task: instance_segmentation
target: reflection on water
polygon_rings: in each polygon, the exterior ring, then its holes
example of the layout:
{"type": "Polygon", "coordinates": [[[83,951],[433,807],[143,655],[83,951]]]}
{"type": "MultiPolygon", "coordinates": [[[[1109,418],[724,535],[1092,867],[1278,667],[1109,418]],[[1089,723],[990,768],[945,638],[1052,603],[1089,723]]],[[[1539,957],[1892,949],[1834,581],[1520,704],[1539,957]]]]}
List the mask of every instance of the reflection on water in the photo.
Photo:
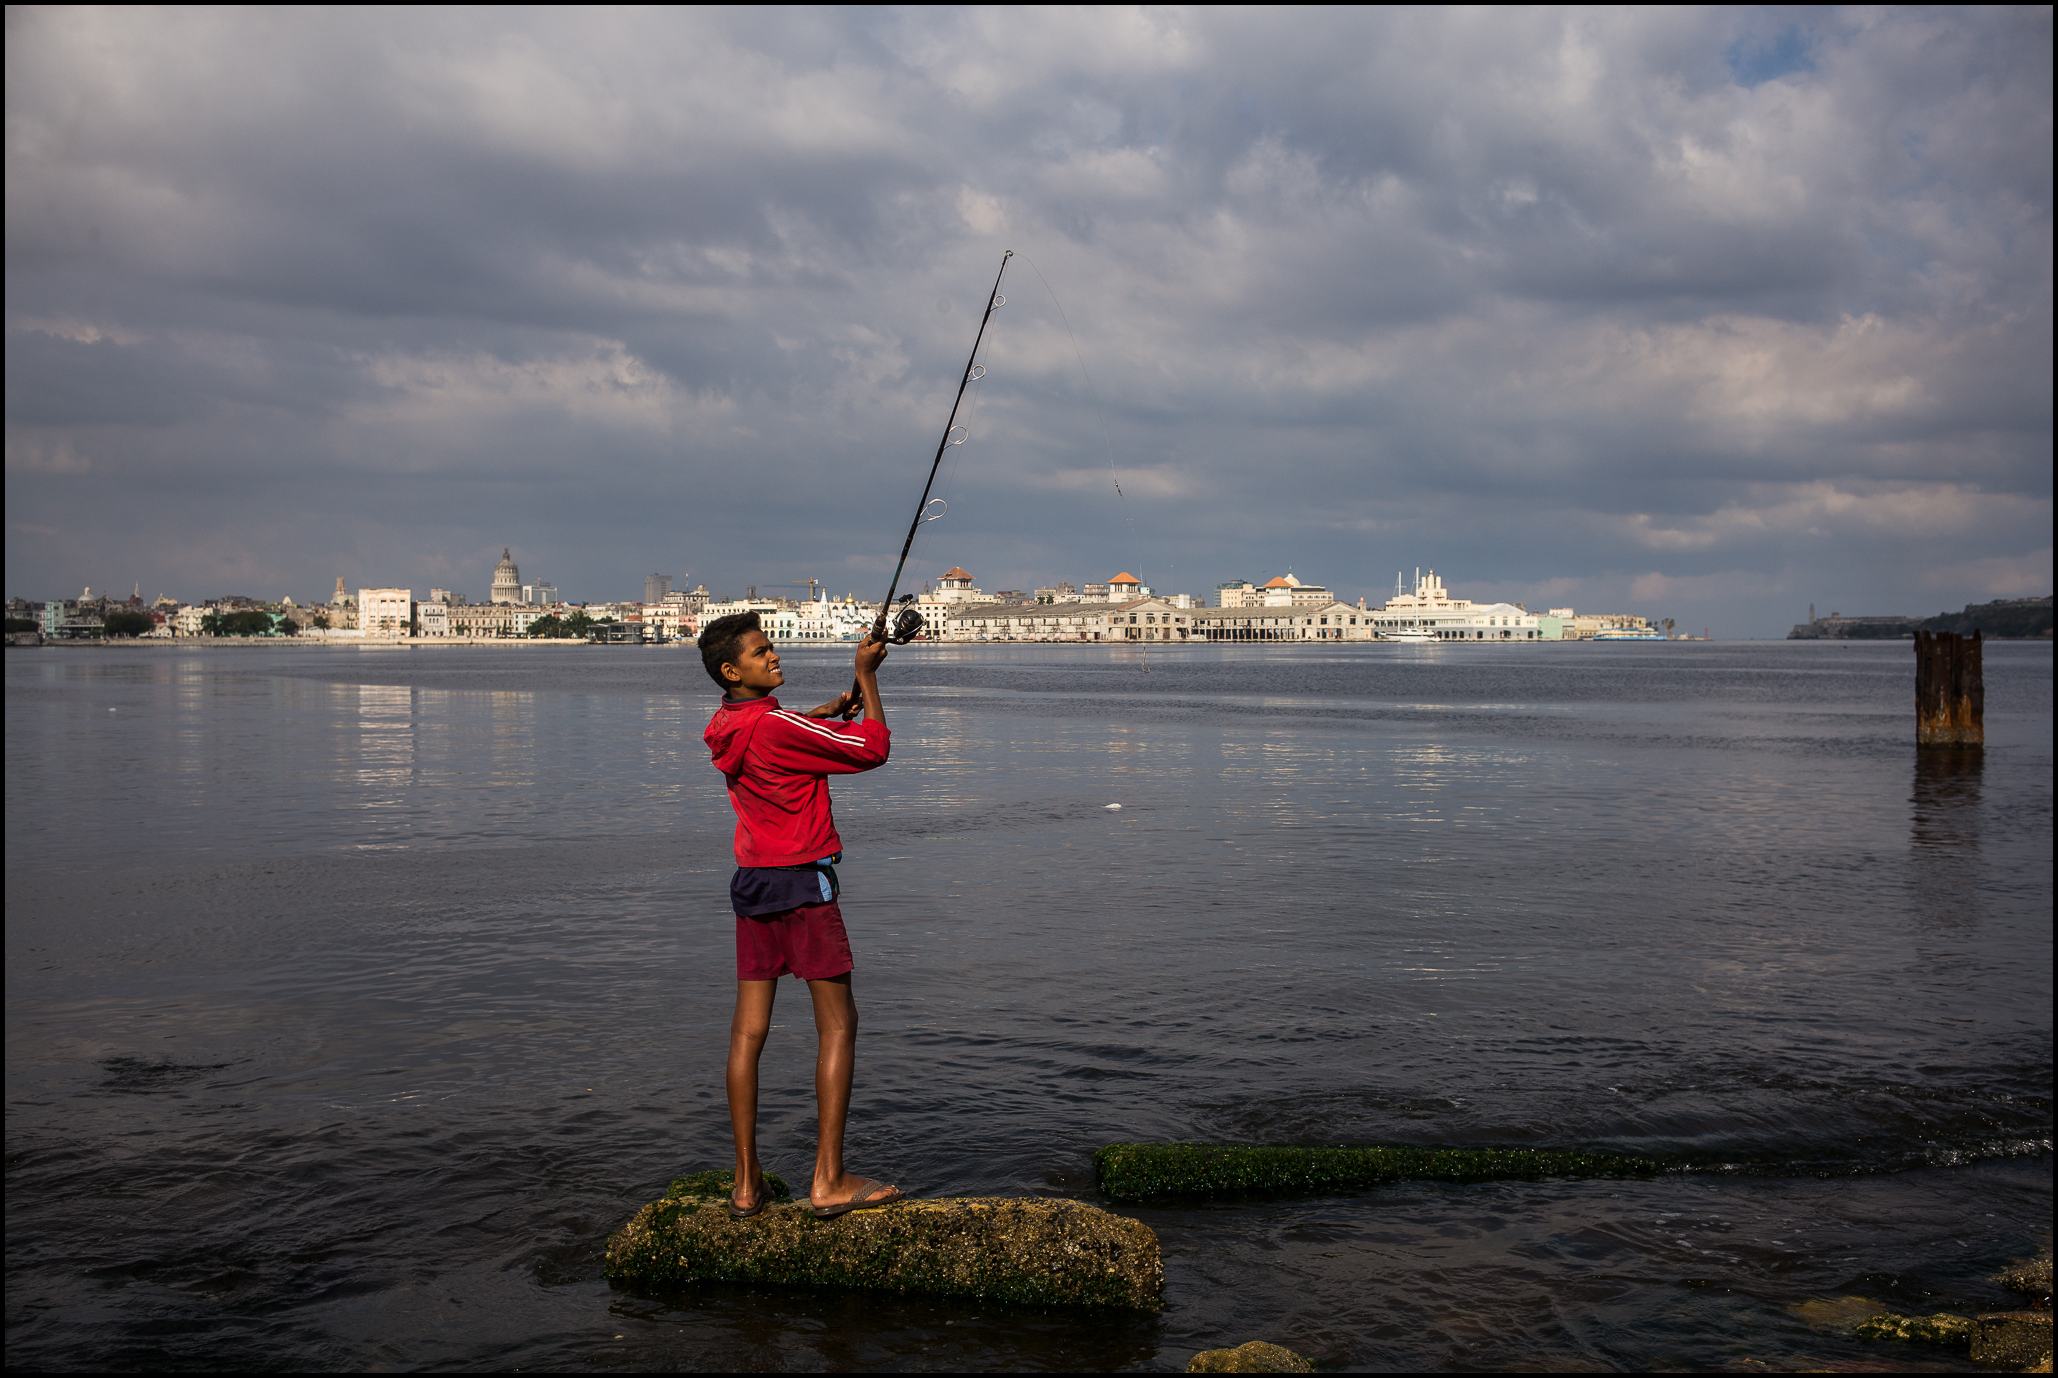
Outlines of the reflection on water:
{"type": "Polygon", "coordinates": [[[348,805],[358,815],[350,821],[357,834],[356,846],[364,850],[392,850],[406,847],[408,830],[404,817],[415,766],[414,691],[401,686],[359,685],[356,692],[353,781],[358,789],[348,805]]]}
{"type": "Polygon", "coordinates": [[[1985,751],[1975,749],[1917,749],[1910,798],[1910,883],[1917,910],[1925,918],[1944,924],[1973,924],[1982,917],[1983,897],[1977,874],[1982,846],[1982,783],[1985,767],[1985,751]]]}

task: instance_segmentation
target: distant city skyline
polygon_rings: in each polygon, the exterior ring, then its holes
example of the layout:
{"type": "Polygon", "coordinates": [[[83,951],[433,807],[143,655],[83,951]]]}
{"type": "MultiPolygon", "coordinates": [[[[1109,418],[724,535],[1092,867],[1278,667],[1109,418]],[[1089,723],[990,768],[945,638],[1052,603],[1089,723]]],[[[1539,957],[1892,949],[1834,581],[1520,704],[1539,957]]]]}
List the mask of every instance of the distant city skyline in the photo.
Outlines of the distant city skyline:
{"type": "Polygon", "coordinates": [[[1005,589],[1131,570],[1173,590],[1297,569],[1355,600],[1419,564],[1484,600],[1640,610],[1725,636],[1778,636],[1816,606],[1911,615],[2052,590],[2052,12],[2048,9],[638,10],[230,10],[16,7],[7,11],[6,591],[38,599],[98,586],[324,597],[334,577],[466,592],[509,545],[566,592],[631,598],[652,571],[737,590],[806,582],[883,593],[1003,248],[1017,250],[940,488],[950,510],[920,535],[916,558],[1005,589]]]}

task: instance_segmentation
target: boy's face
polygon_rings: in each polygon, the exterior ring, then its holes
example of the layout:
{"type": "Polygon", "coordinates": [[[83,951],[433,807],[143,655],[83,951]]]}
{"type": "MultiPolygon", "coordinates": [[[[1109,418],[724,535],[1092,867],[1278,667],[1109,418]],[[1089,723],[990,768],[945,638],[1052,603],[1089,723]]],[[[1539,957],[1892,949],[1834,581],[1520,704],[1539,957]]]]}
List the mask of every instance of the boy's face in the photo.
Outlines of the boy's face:
{"type": "Polygon", "coordinates": [[[762,697],[784,684],[778,656],[769,639],[762,631],[744,632],[734,659],[722,662],[721,671],[731,686],[731,693],[739,697],[762,697]]]}

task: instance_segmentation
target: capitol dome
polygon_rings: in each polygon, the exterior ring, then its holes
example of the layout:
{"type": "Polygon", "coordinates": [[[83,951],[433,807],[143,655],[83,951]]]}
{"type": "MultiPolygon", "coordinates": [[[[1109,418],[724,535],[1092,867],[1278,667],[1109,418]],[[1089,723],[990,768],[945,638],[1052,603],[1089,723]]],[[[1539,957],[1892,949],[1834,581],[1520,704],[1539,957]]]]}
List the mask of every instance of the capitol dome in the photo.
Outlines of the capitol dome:
{"type": "Polygon", "coordinates": [[[510,548],[504,548],[502,556],[494,571],[490,594],[490,602],[494,604],[519,604],[521,600],[521,583],[518,568],[512,559],[510,548]]]}

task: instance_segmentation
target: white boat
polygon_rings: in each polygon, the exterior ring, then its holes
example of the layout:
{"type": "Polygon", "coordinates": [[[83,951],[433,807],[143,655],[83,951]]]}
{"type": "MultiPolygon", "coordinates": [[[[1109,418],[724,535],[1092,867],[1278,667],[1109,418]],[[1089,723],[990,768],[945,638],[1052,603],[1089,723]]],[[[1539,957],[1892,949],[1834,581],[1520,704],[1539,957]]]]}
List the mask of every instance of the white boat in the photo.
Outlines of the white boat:
{"type": "Polygon", "coordinates": [[[1647,629],[1639,630],[1617,629],[1596,632],[1590,640],[1597,641],[1663,641],[1667,639],[1662,632],[1647,629]]]}
{"type": "Polygon", "coordinates": [[[1377,638],[1382,641],[1409,644],[1433,644],[1441,639],[1432,631],[1420,628],[1389,628],[1380,630],[1377,638]]]}

